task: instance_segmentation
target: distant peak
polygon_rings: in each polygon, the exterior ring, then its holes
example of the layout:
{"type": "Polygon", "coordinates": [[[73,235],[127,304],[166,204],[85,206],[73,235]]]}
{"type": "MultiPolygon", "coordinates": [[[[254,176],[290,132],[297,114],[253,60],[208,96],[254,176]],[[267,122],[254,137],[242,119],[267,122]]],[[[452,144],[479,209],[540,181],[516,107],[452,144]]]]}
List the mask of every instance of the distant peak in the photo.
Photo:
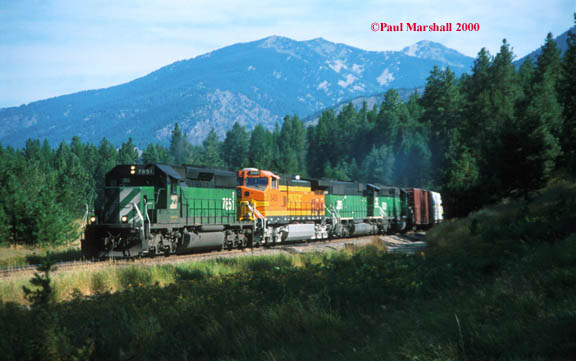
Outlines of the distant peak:
{"type": "Polygon", "coordinates": [[[271,35],[273,36],[266,37],[262,39],[257,41],[257,42],[262,44],[263,45],[270,45],[279,43],[283,43],[294,42],[295,40],[285,37],[277,35],[271,35]]]}
{"type": "Polygon", "coordinates": [[[422,53],[430,50],[437,49],[443,50],[448,48],[442,44],[426,40],[422,40],[412,45],[406,47],[401,51],[406,55],[419,57],[422,53]]]}
{"type": "Polygon", "coordinates": [[[321,37],[317,37],[319,38],[315,38],[308,41],[310,42],[323,43],[328,43],[331,41],[328,41],[325,39],[321,37]]]}
{"type": "Polygon", "coordinates": [[[451,49],[442,44],[430,41],[424,40],[404,48],[401,52],[406,55],[418,58],[444,62],[451,66],[459,64],[466,56],[453,49],[451,49]]]}

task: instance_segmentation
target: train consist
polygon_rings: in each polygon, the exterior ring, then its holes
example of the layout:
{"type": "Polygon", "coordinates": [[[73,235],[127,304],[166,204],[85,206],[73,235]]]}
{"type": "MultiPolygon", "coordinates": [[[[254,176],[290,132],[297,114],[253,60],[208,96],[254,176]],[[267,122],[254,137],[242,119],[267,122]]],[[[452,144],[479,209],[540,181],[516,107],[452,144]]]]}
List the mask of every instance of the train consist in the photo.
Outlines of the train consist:
{"type": "Polygon", "coordinates": [[[129,257],[190,252],[199,250],[244,248],[282,243],[406,231],[410,229],[427,228],[444,218],[440,193],[414,188],[400,188],[381,185],[320,179],[301,179],[297,176],[280,175],[269,171],[247,168],[237,172],[207,167],[149,164],[145,165],[118,165],[106,175],[104,193],[86,227],[82,245],[83,253],[89,257],[129,257]]]}

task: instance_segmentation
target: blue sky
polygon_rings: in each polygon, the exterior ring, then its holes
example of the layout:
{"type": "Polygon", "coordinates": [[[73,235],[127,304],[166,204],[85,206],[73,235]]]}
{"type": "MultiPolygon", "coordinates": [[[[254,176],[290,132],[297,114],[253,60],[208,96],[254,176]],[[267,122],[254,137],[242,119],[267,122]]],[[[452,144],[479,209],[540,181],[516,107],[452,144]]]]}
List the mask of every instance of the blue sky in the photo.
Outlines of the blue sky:
{"type": "Polygon", "coordinates": [[[521,1],[501,0],[468,1],[458,0],[442,1],[402,0],[380,1],[311,1],[151,0],[0,0],[0,107],[16,106],[38,100],[83,90],[112,86],[137,78],[178,60],[190,58],[234,43],[251,41],[272,35],[280,35],[299,40],[306,40],[319,37],[369,50],[399,50],[420,40],[436,41],[472,57],[484,46],[494,55],[505,37],[513,47],[515,54],[520,58],[541,45],[548,31],[557,36],[573,25],[573,14],[576,10],[576,0],[521,1]],[[401,23],[416,22],[420,24],[468,22],[479,23],[480,32],[416,33],[409,32],[395,33],[371,32],[371,22],[401,23]]]}

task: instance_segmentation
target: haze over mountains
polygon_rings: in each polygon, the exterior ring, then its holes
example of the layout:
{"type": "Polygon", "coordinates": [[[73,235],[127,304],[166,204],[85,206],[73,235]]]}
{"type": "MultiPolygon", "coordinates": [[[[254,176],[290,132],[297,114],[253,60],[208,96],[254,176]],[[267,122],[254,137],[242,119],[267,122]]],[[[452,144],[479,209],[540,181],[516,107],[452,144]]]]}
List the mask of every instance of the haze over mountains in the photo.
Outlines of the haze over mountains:
{"type": "Polygon", "coordinates": [[[131,82],[104,89],[86,91],[35,102],[17,107],[0,109],[0,144],[22,146],[27,138],[48,139],[52,146],[77,134],[84,141],[97,143],[105,136],[117,146],[131,136],[139,147],[150,142],[166,142],[176,121],[193,142],[200,142],[213,126],[221,136],[236,122],[251,128],[260,122],[271,128],[287,114],[295,114],[303,118],[348,99],[379,94],[390,88],[415,88],[423,85],[433,66],[449,67],[459,74],[469,70],[473,59],[437,43],[422,41],[398,51],[368,51],[342,44],[333,43],[320,38],[307,41],[298,41],[276,35],[252,42],[236,44],[191,59],[176,62],[131,82]]]}
{"type": "MultiPolygon", "coordinates": [[[[257,41],[236,44],[190,59],[176,62],[128,83],[104,89],[90,90],[39,101],[20,106],[0,109],[0,144],[21,147],[28,138],[48,139],[53,147],[63,140],[68,141],[77,134],[84,141],[95,143],[106,137],[118,146],[130,136],[140,148],[151,142],[168,143],[173,125],[178,122],[193,143],[200,143],[213,127],[221,137],[236,121],[251,130],[259,122],[271,128],[286,115],[297,115],[304,119],[313,120],[322,110],[332,107],[338,108],[350,99],[359,104],[365,99],[371,104],[379,102],[384,92],[391,88],[404,89],[404,94],[409,94],[410,89],[423,88],[432,66],[449,67],[458,75],[470,70],[474,59],[437,43],[424,40],[398,51],[368,51],[318,38],[307,41],[297,41],[284,37],[272,36],[257,41]]],[[[565,50],[567,31],[556,38],[561,50],[565,50]]],[[[539,50],[526,55],[535,58],[539,50]]],[[[525,57],[515,63],[520,64],[525,57]]]]}

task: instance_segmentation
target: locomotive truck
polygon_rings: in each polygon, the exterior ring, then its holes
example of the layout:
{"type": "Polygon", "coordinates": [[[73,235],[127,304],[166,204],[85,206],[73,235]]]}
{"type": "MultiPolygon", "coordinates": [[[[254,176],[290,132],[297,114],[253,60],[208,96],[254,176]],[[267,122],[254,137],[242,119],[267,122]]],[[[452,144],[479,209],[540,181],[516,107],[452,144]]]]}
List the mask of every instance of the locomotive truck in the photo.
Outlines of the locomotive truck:
{"type": "Polygon", "coordinates": [[[104,190],[86,227],[82,243],[82,250],[87,257],[127,257],[165,255],[195,251],[263,246],[288,242],[305,241],[406,231],[415,228],[426,228],[443,220],[441,198],[439,193],[413,188],[406,189],[381,185],[323,179],[302,179],[298,176],[284,175],[265,170],[246,168],[236,172],[220,168],[185,165],[181,166],[158,164],[117,165],[106,176],[104,190]]]}

